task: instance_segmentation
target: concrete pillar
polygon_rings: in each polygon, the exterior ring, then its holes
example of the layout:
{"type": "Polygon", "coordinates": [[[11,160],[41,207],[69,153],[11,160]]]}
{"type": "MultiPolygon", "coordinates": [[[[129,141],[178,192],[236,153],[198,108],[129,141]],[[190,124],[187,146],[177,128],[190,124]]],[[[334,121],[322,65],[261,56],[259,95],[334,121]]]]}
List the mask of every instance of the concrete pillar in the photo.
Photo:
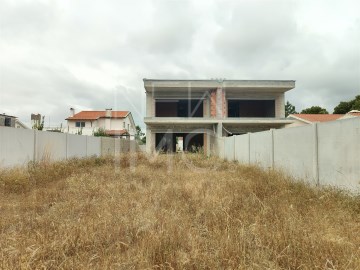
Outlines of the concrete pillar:
{"type": "Polygon", "coordinates": [[[222,122],[219,122],[216,127],[216,137],[222,137],[223,135],[223,126],[222,122]]]}
{"type": "Polygon", "coordinates": [[[211,116],[211,112],[210,107],[211,99],[209,98],[207,98],[203,100],[203,116],[205,117],[209,117],[211,116]]]}
{"type": "Polygon", "coordinates": [[[149,153],[149,154],[154,152],[155,150],[155,138],[156,134],[152,132],[151,131],[148,127],[146,130],[146,152],[149,153]]]}
{"type": "Polygon", "coordinates": [[[318,150],[318,127],[317,123],[314,123],[313,126],[313,174],[314,180],[317,186],[321,185],[320,184],[319,179],[319,169],[318,150]]]}
{"type": "Polygon", "coordinates": [[[153,92],[149,93],[148,91],[146,94],[146,116],[149,117],[154,117],[155,115],[155,100],[153,96],[153,92]]]}
{"type": "Polygon", "coordinates": [[[271,152],[271,168],[274,169],[275,169],[275,155],[274,140],[274,129],[270,129],[271,137],[270,136],[271,152]]]}
{"type": "Polygon", "coordinates": [[[284,94],[279,94],[276,99],[275,102],[275,117],[278,118],[285,118],[285,107],[284,94]]]}
{"type": "Polygon", "coordinates": [[[250,166],[251,162],[251,133],[249,133],[251,132],[247,133],[248,139],[248,163],[250,166]]]}

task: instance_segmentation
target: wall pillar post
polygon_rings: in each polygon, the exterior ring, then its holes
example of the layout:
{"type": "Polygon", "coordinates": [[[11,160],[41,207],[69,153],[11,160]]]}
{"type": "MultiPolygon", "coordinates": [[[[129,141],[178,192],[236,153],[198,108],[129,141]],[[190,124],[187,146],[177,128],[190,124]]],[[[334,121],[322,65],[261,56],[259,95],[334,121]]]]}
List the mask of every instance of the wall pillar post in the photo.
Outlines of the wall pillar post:
{"type": "Polygon", "coordinates": [[[319,124],[315,123],[313,125],[313,174],[314,180],[317,186],[321,185],[320,184],[319,173],[319,166],[318,147],[318,125],[319,124]]]}

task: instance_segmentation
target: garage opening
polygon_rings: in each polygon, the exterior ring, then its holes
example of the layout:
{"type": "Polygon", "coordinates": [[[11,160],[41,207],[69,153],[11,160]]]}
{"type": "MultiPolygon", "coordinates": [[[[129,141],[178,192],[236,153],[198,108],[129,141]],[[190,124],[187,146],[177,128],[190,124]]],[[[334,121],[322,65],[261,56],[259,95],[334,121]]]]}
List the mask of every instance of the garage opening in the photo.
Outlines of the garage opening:
{"type": "Polygon", "coordinates": [[[267,117],[272,118],[270,117],[275,117],[275,100],[228,100],[228,117],[267,117]]]}
{"type": "Polygon", "coordinates": [[[204,133],[156,133],[156,150],[160,152],[197,152],[203,149],[204,145],[204,133]]]}
{"type": "Polygon", "coordinates": [[[203,100],[199,99],[193,99],[189,100],[181,99],[182,100],[174,99],[169,100],[155,100],[155,116],[158,117],[203,117],[203,100]]]}

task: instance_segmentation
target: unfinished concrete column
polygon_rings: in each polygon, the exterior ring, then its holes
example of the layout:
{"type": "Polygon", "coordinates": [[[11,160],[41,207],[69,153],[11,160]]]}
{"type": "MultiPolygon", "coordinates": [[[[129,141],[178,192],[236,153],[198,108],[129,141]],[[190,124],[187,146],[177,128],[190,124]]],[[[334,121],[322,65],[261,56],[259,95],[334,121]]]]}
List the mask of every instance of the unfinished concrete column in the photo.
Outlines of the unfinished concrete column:
{"type": "Polygon", "coordinates": [[[155,133],[151,132],[151,130],[152,129],[148,128],[146,130],[146,152],[149,153],[149,154],[154,152],[155,150],[155,133]]]}
{"type": "Polygon", "coordinates": [[[211,90],[210,93],[210,116],[212,117],[216,117],[216,90],[211,90]]]}
{"type": "Polygon", "coordinates": [[[154,94],[154,92],[151,92],[146,94],[146,116],[149,117],[154,117],[155,115],[155,100],[153,96],[154,94]]]}
{"type": "Polygon", "coordinates": [[[285,103],[284,96],[283,94],[279,94],[276,99],[275,102],[275,117],[278,118],[285,118],[285,103]]]}

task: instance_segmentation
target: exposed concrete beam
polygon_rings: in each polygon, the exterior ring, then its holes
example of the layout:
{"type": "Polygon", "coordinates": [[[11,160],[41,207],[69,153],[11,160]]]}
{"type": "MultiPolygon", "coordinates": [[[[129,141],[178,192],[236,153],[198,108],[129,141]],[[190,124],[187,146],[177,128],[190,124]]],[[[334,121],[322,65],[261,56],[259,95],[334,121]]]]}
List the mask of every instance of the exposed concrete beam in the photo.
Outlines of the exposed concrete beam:
{"type": "Polygon", "coordinates": [[[223,119],[209,118],[195,118],[173,117],[145,117],[144,120],[145,124],[150,125],[170,125],[177,124],[190,125],[192,124],[197,125],[216,124],[220,123],[227,124],[247,124],[251,125],[266,124],[290,124],[295,121],[289,119],[267,118],[227,118],[223,119]]]}
{"type": "Polygon", "coordinates": [[[166,90],[184,91],[197,90],[203,90],[216,89],[220,87],[224,89],[236,89],[241,90],[245,89],[250,90],[256,90],[267,91],[269,90],[279,92],[284,92],[294,88],[295,86],[295,80],[220,80],[222,81],[216,80],[166,80],[144,79],[144,86],[147,92],[159,91],[166,90]]]}

